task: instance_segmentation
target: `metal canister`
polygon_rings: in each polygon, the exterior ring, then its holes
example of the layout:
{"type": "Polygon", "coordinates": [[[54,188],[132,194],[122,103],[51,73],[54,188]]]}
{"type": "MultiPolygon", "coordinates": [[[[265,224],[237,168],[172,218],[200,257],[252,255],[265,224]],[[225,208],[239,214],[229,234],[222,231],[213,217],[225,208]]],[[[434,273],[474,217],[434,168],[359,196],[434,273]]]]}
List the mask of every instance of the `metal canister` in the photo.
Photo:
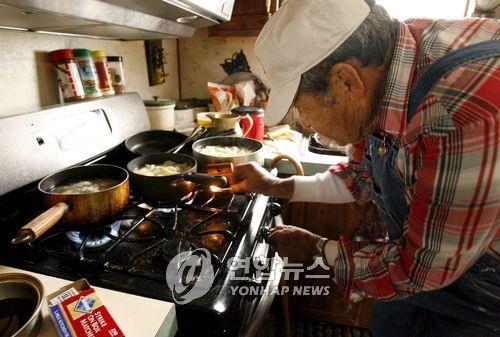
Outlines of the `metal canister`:
{"type": "Polygon", "coordinates": [[[238,115],[242,117],[248,117],[242,119],[241,124],[243,131],[247,135],[246,137],[261,141],[263,141],[264,137],[265,130],[264,121],[264,109],[259,107],[247,106],[243,106],[232,109],[232,113],[238,115]]]}

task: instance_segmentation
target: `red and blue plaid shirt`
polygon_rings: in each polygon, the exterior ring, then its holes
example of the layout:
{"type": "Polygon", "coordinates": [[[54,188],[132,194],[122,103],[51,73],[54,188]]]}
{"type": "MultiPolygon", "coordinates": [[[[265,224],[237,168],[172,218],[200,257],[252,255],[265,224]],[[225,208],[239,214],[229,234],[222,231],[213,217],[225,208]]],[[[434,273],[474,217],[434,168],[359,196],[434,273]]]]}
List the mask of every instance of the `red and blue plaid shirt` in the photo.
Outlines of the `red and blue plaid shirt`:
{"type": "MultiPolygon", "coordinates": [[[[485,253],[500,258],[500,169],[499,162],[500,58],[491,58],[458,68],[439,80],[408,125],[406,121],[410,88],[433,62],[450,51],[483,41],[500,39],[500,22],[495,20],[469,19],[453,21],[413,20],[400,24],[395,48],[386,83],[385,95],[378,116],[379,131],[400,140],[403,145],[398,152],[397,164],[410,206],[410,211],[405,223],[403,237],[386,243],[359,243],[340,238],[339,254],[334,266],[337,283],[346,296],[355,291],[375,298],[389,300],[407,297],[417,292],[441,288],[455,281],[485,253]]],[[[370,200],[371,180],[363,166],[364,146],[360,145],[349,163],[331,168],[331,172],[343,178],[356,201],[362,203],[370,200]]]]}

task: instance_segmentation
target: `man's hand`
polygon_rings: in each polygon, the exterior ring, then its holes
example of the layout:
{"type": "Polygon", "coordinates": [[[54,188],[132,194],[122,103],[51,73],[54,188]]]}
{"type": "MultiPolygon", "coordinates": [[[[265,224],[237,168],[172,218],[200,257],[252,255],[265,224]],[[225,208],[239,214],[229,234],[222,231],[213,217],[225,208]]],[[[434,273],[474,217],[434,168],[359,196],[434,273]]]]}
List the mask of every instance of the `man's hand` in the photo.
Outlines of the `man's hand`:
{"type": "Polygon", "coordinates": [[[317,254],[316,245],[321,236],[317,235],[299,227],[282,225],[277,225],[272,231],[267,240],[279,254],[283,258],[287,257],[289,262],[305,262],[313,260],[313,256],[317,254]]]}
{"type": "Polygon", "coordinates": [[[293,194],[293,179],[282,179],[275,177],[265,169],[254,162],[250,163],[241,165],[235,167],[231,179],[231,192],[235,193],[240,192],[252,192],[280,198],[290,199],[293,194]]]}

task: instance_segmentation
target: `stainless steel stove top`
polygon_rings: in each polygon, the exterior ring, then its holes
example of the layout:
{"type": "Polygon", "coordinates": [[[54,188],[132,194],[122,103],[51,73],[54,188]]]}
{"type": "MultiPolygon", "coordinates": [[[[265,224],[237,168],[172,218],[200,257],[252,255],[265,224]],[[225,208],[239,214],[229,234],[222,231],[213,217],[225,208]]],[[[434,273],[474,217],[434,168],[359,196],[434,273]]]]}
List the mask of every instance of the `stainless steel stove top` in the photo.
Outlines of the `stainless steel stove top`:
{"type": "MultiPolygon", "coordinates": [[[[44,176],[72,165],[98,163],[126,166],[132,155],[126,150],[122,142],[130,135],[148,128],[147,114],[138,95],[129,94],[100,100],[54,107],[39,112],[0,119],[0,144],[5,150],[7,160],[0,163],[3,173],[0,179],[0,263],[19,268],[57,277],[75,280],[84,277],[94,285],[172,302],[172,292],[168,286],[165,271],[173,256],[181,252],[203,248],[208,249],[215,274],[215,280],[206,294],[188,304],[176,307],[178,325],[183,336],[192,332],[196,334],[236,336],[245,328],[241,322],[252,322],[256,306],[263,298],[244,299],[229,293],[230,286],[243,282],[232,280],[226,262],[233,257],[244,259],[248,257],[258,259],[269,256],[269,248],[265,242],[265,236],[280,208],[267,197],[260,195],[236,195],[221,193],[215,198],[212,192],[200,190],[187,204],[151,205],[138,198],[132,197],[127,208],[120,218],[95,230],[86,232],[64,231],[55,227],[33,243],[14,246],[10,242],[19,228],[44,210],[35,184],[44,176]],[[195,319],[199,324],[191,324],[195,319]]],[[[248,283],[254,281],[250,272],[248,283]]]]}

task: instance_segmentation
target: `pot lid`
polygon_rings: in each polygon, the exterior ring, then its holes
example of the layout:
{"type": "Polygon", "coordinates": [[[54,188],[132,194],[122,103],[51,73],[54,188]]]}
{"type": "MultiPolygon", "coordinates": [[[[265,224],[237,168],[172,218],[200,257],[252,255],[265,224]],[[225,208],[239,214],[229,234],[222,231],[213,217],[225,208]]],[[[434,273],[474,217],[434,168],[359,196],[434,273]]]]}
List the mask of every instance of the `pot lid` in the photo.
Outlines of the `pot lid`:
{"type": "Polygon", "coordinates": [[[260,108],[261,107],[247,106],[239,106],[241,107],[237,107],[231,110],[232,113],[240,115],[249,114],[264,114],[264,109],[260,108]]]}
{"type": "Polygon", "coordinates": [[[147,106],[162,106],[175,105],[175,100],[171,99],[162,99],[157,96],[153,96],[153,99],[151,100],[145,100],[143,101],[146,107],[147,106]]]}
{"type": "Polygon", "coordinates": [[[193,106],[190,105],[183,102],[178,102],[178,105],[176,105],[175,110],[186,110],[193,109],[193,106]]]}

